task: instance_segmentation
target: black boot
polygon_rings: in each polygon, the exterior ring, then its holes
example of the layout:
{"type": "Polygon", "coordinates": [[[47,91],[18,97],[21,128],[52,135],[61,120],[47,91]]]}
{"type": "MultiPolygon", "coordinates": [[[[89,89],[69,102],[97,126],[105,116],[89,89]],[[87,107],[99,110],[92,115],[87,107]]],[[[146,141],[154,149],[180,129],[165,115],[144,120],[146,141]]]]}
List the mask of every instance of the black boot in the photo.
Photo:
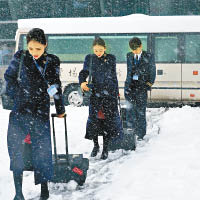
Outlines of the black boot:
{"type": "Polygon", "coordinates": [[[23,173],[19,174],[17,174],[13,172],[14,183],[15,187],[16,194],[14,198],[14,200],[25,200],[22,192],[22,185],[23,173]]]}
{"type": "Polygon", "coordinates": [[[94,146],[90,156],[93,157],[95,157],[99,151],[100,148],[98,142],[98,137],[96,137],[93,139],[94,145],[94,146]]]}
{"type": "Polygon", "coordinates": [[[103,136],[103,149],[101,157],[101,159],[106,160],[108,157],[108,152],[109,138],[105,136],[103,136]]]}
{"type": "Polygon", "coordinates": [[[101,159],[106,160],[108,157],[108,150],[107,149],[103,149],[101,156],[101,159]]]}
{"type": "Polygon", "coordinates": [[[93,157],[95,157],[99,151],[100,147],[98,146],[94,146],[90,156],[93,157]]]}
{"type": "Polygon", "coordinates": [[[47,182],[43,183],[41,183],[41,191],[40,200],[47,200],[49,197],[49,192],[47,182]]]}

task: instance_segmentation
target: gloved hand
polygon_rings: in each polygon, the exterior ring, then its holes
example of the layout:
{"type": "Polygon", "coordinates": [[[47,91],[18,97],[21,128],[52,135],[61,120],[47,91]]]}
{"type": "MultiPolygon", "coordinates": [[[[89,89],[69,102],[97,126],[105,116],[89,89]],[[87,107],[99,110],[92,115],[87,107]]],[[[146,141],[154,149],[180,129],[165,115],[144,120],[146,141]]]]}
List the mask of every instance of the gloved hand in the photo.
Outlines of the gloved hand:
{"type": "Polygon", "coordinates": [[[83,92],[85,91],[89,91],[90,89],[91,88],[87,87],[88,82],[85,82],[81,83],[81,88],[83,92]]]}
{"type": "Polygon", "coordinates": [[[146,82],[146,84],[147,86],[152,87],[153,84],[149,82],[146,82]]]}
{"type": "Polygon", "coordinates": [[[62,114],[58,114],[57,116],[58,118],[62,118],[67,114],[64,113],[62,114]]]}

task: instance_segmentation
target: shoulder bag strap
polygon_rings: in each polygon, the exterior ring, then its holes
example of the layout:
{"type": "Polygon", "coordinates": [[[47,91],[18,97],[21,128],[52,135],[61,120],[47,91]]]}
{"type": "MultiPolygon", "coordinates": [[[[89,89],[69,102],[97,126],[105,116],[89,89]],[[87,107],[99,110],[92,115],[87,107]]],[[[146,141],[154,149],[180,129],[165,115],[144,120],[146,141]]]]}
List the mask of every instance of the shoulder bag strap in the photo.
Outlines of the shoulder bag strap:
{"type": "Polygon", "coordinates": [[[36,67],[40,73],[44,80],[48,87],[49,85],[49,84],[47,80],[45,78],[45,73],[47,68],[48,62],[48,57],[47,55],[46,60],[45,66],[43,70],[44,71],[41,71],[41,67],[38,65],[37,61],[33,59],[34,62],[36,67]]]}
{"type": "Polygon", "coordinates": [[[88,83],[89,85],[92,81],[92,66],[93,56],[91,53],[90,57],[89,68],[89,74],[88,83]]]}
{"type": "Polygon", "coordinates": [[[21,81],[20,75],[23,61],[24,57],[24,51],[23,51],[21,56],[20,59],[19,68],[17,76],[17,81],[21,81]]]}

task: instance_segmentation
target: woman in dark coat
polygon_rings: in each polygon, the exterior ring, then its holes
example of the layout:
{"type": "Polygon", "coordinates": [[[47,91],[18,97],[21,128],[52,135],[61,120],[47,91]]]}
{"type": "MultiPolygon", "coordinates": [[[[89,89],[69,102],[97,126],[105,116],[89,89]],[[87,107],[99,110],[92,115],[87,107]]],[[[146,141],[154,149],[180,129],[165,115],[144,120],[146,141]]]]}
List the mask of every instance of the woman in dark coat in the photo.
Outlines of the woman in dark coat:
{"type": "Polygon", "coordinates": [[[57,113],[59,117],[63,117],[65,112],[62,98],[61,83],[59,77],[59,67],[60,63],[59,58],[54,55],[49,54],[45,51],[47,44],[43,30],[35,28],[28,32],[27,37],[26,36],[28,51],[21,51],[16,52],[7,70],[4,75],[7,84],[6,91],[9,96],[14,99],[14,106],[10,114],[9,121],[7,143],[8,141],[8,150],[10,158],[10,168],[13,172],[16,194],[14,200],[24,200],[22,189],[22,179],[24,166],[23,159],[23,146],[22,142],[28,133],[30,133],[32,146],[32,155],[35,178],[35,184],[41,184],[41,194],[40,199],[43,200],[48,199],[49,193],[47,183],[51,178],[53,173],[52,156],[50,125],[49,115],[50,111],[50,94],[54,97],[55,104],[57,113]],[[20,73],[20,80],[17,80],[17,75],[19,71],[20,62],[22,62],[20,73]],[[47,89],[51,86],[49,94],[48,94],[47,89]]]}
{"type": "Polygon", "coordinates": [[[94,54],[85,56],[85,59],[83,68],[79,74],[79,82],[81,86],[82,91],[85,92],[91,90],[92,93],[90,97],[89,110],[89,115],[87,123],[86,134],[85,138],[88,139],[93,140],[94,144],[94,147],[91,153],[91,157],[95,157],[99,151],[98,135],[103,135],[103,149],[101,159],[107,159],[108,155],[108,146],[110,139],[116,137],[122,133],[122,127],[119,114],[118,107],[118,94],[119,96],[118,82],[116,72],[116,60],[114,55],[109,54],[105,53],[106,48],[104,40],[100,38],[96,38],[93,43],[93,48],[94,54]],[[92,80],[91,85],[87,86],[88,82],[86,80],[89,74],[90,68],[91,70],[92,80]]]}

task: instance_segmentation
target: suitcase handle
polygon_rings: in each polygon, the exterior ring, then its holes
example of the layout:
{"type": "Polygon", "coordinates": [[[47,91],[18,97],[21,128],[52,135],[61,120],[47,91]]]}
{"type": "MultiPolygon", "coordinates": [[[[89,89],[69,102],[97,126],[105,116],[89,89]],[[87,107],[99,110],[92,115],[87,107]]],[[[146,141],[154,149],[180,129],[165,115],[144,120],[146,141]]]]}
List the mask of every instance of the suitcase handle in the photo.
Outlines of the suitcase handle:
{"type": "MultiPolygon", "coordinates": [[[[51,113],[51,117],[58,117],[59,119],[58,114],[53,113],[52,115],[51,113]]],[[[64,116],[62,118],[67,116],[65,113],[64,116]]]]}
{"type": "MultiPolygon", "coordinates": [[[[56,144],[56,140],[55,131],[54,118],[57,117],[58,117],[58,115],[54,113],[52,114],[51,115],[52,119],[53,135],[54,151],[55,160],[57,163],[58,159],[56,144]]],[[[66,117],[66,113],[63,118],[64,118],[65,132],[65,138],[66,152],[66,156],[67,162],[69,162],[68,149],[68,145],[67,132],[67,128],[66,117]]]]}
{"type": "Polygon", "coordinates": [[[122,128],[123,128],[123,124],[122,115],[121,103],[120,99],[120,95],[118,95],[118,103],[119,109],[120,119],[122,124],[122,128]]]}

